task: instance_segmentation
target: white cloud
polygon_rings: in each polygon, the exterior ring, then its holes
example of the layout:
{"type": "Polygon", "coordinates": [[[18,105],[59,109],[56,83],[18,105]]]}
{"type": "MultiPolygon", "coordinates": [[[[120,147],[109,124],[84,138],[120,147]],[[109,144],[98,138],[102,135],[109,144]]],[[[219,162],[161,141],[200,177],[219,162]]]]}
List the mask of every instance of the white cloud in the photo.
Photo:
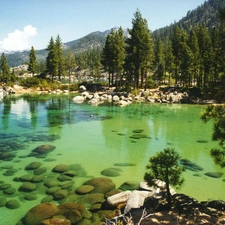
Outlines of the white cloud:
{"type": "Polygon", "coordinates": [[[18,51],[27,50],[31,47],[29,43],[30,38],[31,38],[37,35],[37,29],[31,25],[26,25],[22,31],[18,30],[16,30],[13,32],[8,34],[8,36],[1,41],[0,42],[0,49],[4,50],[5,51],[18,51]]]}

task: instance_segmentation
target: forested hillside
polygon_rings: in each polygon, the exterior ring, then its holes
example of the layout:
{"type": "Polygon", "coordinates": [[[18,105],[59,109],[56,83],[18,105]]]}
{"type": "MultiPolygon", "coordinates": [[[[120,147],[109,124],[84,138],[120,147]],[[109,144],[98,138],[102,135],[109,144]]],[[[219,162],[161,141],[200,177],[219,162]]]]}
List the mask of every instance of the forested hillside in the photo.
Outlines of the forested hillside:
{"type": "Polygon", "coordinates": [[[185,31],[189,32],[191,28],[203,24],[207,27],[206,28],[210,29],[214,27],[218,27],[220,23],[218,18],[218,14],[219,10],[225,8],[225,0],[209,0],[200,6],[198,6],[195,10],[189,11],[187,12],[186,16],[177,22],[174,23],[169,26],[155,30],[153,33],[153,39],[157,39],[159,36],[161,40],[165,40],[167,36],[170,40],[171,39],[174,27],[177,26],[184,29],[185,31]]]}

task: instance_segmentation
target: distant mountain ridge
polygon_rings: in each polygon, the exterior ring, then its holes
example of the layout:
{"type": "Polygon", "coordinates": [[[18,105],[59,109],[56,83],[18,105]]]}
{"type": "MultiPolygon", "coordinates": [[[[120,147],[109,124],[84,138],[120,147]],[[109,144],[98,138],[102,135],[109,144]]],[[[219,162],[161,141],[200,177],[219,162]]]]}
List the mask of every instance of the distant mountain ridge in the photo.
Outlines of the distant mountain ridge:
{"type": "MultiPolygon", "coordinates": [[[[164,41],[166,36],[171,37],[173,30],[173,26],[177,25],[183,28],[188,31],[193,27],[200,24],[204,23],[208,28],[219,25],[218,14],[218,10],[225,8],[225,0],[209,0],[200,6],[196,6],[196,10],[188,11],[185,17],[184,17],[177,22],[163,28],[158,29],[152,32],[153,39],[157,39],[159,37],[164,41]]],[[[111,29],[102,32],[100,31],[96,31],[89,34],[79,39],[68,42],[64,44],[65,49],[69,48],[75,53],[83,52],[89,49],[98,48],[96,47],[102,48],[104,45],[107,36],[111,29]]],[[[14,67],[22,64],[29,61],[29,51],[24,51],[22,52],[18,52],[7,54],[8,63],[10,67],[14,67]]],[[[41,50],[36,50],[38,61],[45,60],[47,55],[47,49],[41,50]]],[[[128,34],[128,30],[124,30],[126,37],[128,34]]],[[[114,30],[119,29],[117,28],[113,28],[114,30]]]]}
{"type": "Polygon", "coordinates": [[[225,8],[225,0],[210,0],[206,1],[201,5],[197,7],[193,10],[188,11],[185,17],[184,17],[177,22],[174,23],[168,26],[158,29],[153,32],[153,38],[161,37],[160,38],[164,41],[166,36],[170,38],[172,34],[174,26],[178,26],[183,28],[184,30],[188,31],[192,28],[198,25],[205,24],[206,27],[210,29],[211,28],[215,26],[219,26],[220,23],[218,17],[218,13],[221,9],[225,8]]]}

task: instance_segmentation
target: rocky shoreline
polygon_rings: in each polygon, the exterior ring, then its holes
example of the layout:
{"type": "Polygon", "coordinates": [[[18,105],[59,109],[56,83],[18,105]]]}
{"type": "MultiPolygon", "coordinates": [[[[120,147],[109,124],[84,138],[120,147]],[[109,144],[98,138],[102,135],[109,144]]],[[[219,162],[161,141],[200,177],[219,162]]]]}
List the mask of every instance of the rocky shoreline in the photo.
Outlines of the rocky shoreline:
{"type": "Polygon", "coordinates": [[[113,189],[114,185],[110,178],[102,177],[97,178],[93,178],[84,183],[84,185],[78,188],[75,192],[82,197],[81,198],[86,199],[82,204],[79,199],[62,203],[58,205],[52,202],[43,202],[29,210],[18,224],[19,225],[60,225],[58,224],[67,225],[108,225],[112,224],[116,225],[123,224],[133,225],[137,224],[140,225],[177,224],[181,225],[192,224],[222,225],[225,221],[225,202],[221,201],[215,201],[199,202],[195,199],[183,194],[178,194],[172,190],[172,206],[168,207],[166,200],[166,194],[163,190],[164,183],[159,181],[157,183],[158,187],[148,187],[145,182],[141,182],[139,188],[132,190],[132,184],[126,184],[127,190],[123,191],[120,189],[113,189]]]}
{"type": "MultiPolygon", "coordinates": [[[[86,102],[91,105],[96,106],[107,102],[115,104],[119,106],[125,106],[130,104],[133,102],[159,103],[170,104],[214,104],[217,102],[214,100],[207,100],[196,98],[195,96],[191,96],[186,92],[181,92],[175,88],[172,88],[167,91],[164,91],[159,88],[153,89],[146,89],[148,90],[141,89],[136,93],[134,94],[126,92],[117,92],[112,88],[101,88],[101,90],[95,90],[89,89],[82,84],[77,92],[71,92],[78,94],[72,99],[76,103],[81,103],[86,102]]],[[[72,93],[68,90],[59,90],[61,89],[53,90],[42,91],[38,88],[34,89],[35,88],[30,88],[26,89],[18,85],[14,85],[14,87],[0,87],[0,99],[7,95],[16,94],[14,95],[31,94],[67,94],[72,93]]]]}

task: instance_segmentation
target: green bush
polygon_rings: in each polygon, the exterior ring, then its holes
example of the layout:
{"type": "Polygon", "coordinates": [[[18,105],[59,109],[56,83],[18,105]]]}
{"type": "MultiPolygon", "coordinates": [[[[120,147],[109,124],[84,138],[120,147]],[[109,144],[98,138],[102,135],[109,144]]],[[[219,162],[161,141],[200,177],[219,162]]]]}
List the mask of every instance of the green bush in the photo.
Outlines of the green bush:
{"type": "Polygon", "coordinates": [[[30,78],[22,79],[20,81],[20,85],[27,88],[36,87],[38,87],[40,85],[40,81],[39,78],[35,77],[28,77],[30,78]]]}
{"type": "Polygon", "coordinates": [[[78,83],[74,84],[73,84],[69,86],[69,90],[72,91],[77,91],[79,87],[78,83]]]}

